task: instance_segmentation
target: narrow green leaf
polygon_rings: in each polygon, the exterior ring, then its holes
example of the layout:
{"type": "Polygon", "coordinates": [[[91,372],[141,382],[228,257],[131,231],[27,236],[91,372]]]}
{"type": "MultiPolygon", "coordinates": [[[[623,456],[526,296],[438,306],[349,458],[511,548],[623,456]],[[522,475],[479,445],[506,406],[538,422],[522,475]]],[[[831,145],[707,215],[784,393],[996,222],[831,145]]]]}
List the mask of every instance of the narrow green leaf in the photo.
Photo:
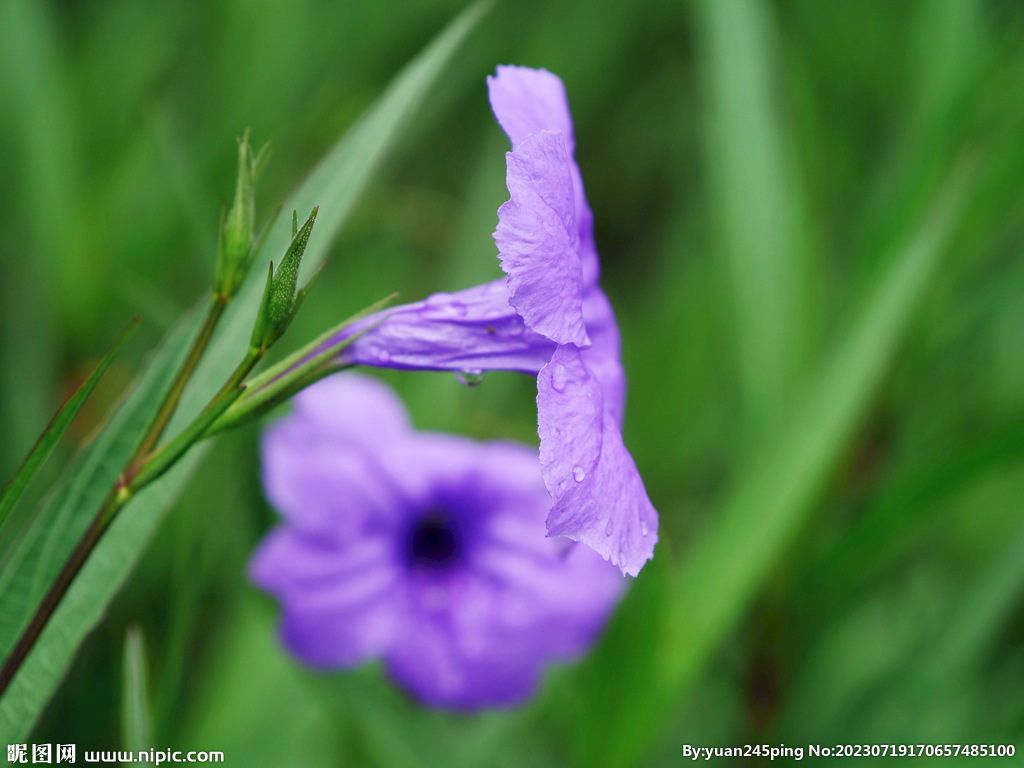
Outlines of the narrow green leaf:
{"type": "MultiPolygon", "coordinates": [[[[60,569],[112,487],[166,388],[166,383],[187,355],[192,337],[199,329],[203,312],[192,310],[170,333],[124,403],[113,414],[107,426],[79,458],[65,483],[48,500],[0,574],[0,653],[7,654],[60,569]]],[[[100,619],[105,603],[88,604],[81,598],[83,580],[81,573],[37,644],[0,703],[0,733],[25,735],[51,694],[85,633],[100,619]],[[18,689],[25,684],[24,673],[38,662],[38,651],[45,646],[50,663],[49,674],[35,673],[34,678],[43,688],[37,692],[30,688],[17,696],[18,689]],[[52,629],[59,623],[66,633],[52,638],[52,629]]],[[[93,600],[112,597],[139,552],[126,552],[97,558],[114,531],[130,525],[140,548],[157,522],[132,513],[144,503],[145,491],[114,523],[101,545],[84,566],[99,583],[103,578],[115,580],[100,590],[93,600]]],[[[166,479],[147,488],[149,495],[166,486],[166,479]]]]}
{"type": "Polygon", "coordinates": [[[143,751],[153,747],[152,732],[152,724],[147,663],[144,634],[138,625],[133,624],[127,627],[124,644],[122,694],[122,740],[124,748],[129,751],[143,751]]]}
{"type": "Polygon", "coordinates": [[[787,166],[786,145],[775,85],[775,41],[770,9],[763,0],[705,1],[699,4],[710,105],[707,132],[709,178],[723,254],[728,267],[734,300],[741,391],[747,424],[756,434],[765,428],[772,414],[778,413],[794,374],[801,302],[798,288],[799,266],[795,235],[794,185],[797,173],[787,166]]]}
{"type": "Polygon", "coordinates": [[[914,235],[899,252],[844,342],[840,345],[779,440],[773,442],[736,487],[717,526],[694,549],[687,561],[673,598],[662,663],[666,681],[675,686],[688,679],[747,604],[753,592],[811,512],[814,501],[847,444],[901,341],[961,210],[965,179],[957,174],[950,181],[914,235]]]}
{"type": "MultiPolygon", "coordinates": [[[[193,311],[155,356],[129,400],[116,413],[110,425],[82,458],[67,484],[57,493],[0,577],[0,647],[6,654],[115,480],[167,380],[186,351],[201,318],[193,311]]],[[[0,703],[0,741],[23,741],[65,672],[80,642],[102,617],[104,609],[129,574],[165,514],[204,455],[208,443],[191,449],[166,475],[146,488],[122,511],[83,568],[0,703]]],[[[308,269],[320,263],[361,193],[454,51],[490,6],[483,2],[464,11],[415,59],[400,72],[391,85],[325,157],[286,203],[288,208],[308,210],[319,204],[318,225],[304,256],[308,269]]],[[[263,288],[261,281],[269,258],[262,257],[223,319],[219,331],[185,393],[168,433],[179,433],[201,410],[231,374],[246,347],[263,288]]],[[[269,233],[264,254],[283,253],[290,240],[288,222],[280,222],[269,233]]]]}
{"type": "Polygon", "coordinates": [[[0,526],[2,526],[32,480],[52,453],[91,393],[125,342],[131,336],[140,321],[137,316],[122,333],[118,340],[106,354],[88,378],[65,403],[53,418],[12,478],[0,493],[0,526]]]}
{"type": "Polygon", "coordinates": [[[237,765],[300,765],[315,768],[351,764],[337,754],[337,731],[348,728],[346,724],[331,718],[304,686],[304,675],[296,662],[285,654],[275,639],[272,612],[263,602],[244,598],[226,622],[224,631],[210,651],[212,661],[210,670],[182,726],[183,744],[215,744],[237,765]]]}
{"type": "MultiPolygon", "coordinates": [[[[664,621],[645,698],[658,703],[635,712],[626,711],[607,728],[589,732],[596,743],[587,745],[587,753],[597,765],[631,766],[664,724],[663,718],[749,604],[766,577],[813,511],[814,503],[828,479],[895,354],[958,218],[965,195],[966,174],[958,171],[949,179],[925,219],[898,252],[849,332],[776,439],[766,442],[727,500],[722,515],[705,537],[695,543],[670,591],[664,621]]],[[[617,702],[595,702],[593,718],[617,702]]]]}

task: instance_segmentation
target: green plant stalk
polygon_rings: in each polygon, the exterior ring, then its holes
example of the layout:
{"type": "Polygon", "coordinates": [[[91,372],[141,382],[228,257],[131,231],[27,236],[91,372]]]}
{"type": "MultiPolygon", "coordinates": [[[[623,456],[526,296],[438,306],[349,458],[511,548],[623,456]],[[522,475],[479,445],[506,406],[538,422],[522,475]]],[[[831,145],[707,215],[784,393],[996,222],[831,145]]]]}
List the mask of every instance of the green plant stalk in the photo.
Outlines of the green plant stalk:
{"type": "Polygon", "coordinates": [[[353,367],[348,364],[338,364],[327,361],[308,369],[299,376],[281,384],[265,388],[253,400],[249,401],[236,413],[229,411],[225,412],[221,418],[214,422],[203,437],[209,437],[248,422],[265,414],[275,407],[307,387],[332,374],[353,367]]]}
{"type": "Polygon", "coordinates": [[[154,450],[175,412],[184,391],[207,347],[230,298],[214,291],[204,322],[171,386],[128,461],[117,482],[41,602],[29,623],[0,669],[0,697],[4,693],[75,578],[119,511],[141,489],[161,476],[194,444],[205,437],[208,429],[246,389],[241,384],[266,354],[267,346],[249,346],[245,356],[228,380],[198,417],[179,435],[161,448],[154,450]]]}
{"type": "Polygon", "coordinates": [[[248,382],[245,393],[212,424],[205,436],[210,436],[234,427],[258,417],[304,388],[327,376],[351,366],[346,364],[340,365],[333,362],[333,358],[366,332],[376,327],[376,323],[336,343],[327,345],[328,340],[340,333],[344,328],[384,307],[398,295],[393,293],[343,321],[248,382]],[[303,370],[291,379],[286,375],[300,366],[303,370]],[[324,347],[319,353],[313,354],[313,350],[324,347]]]}
{"type": "Polygon", "coordinates": [[[93,549],[130,495],[119,501],[124,489],[120,481],[110,492],[104,503],[46,594],[37,610],[0,668],[0,695],[5,691],[38,638],[45,625],[93,549]]]}
{"type": "Polygon", "coordinates": [[[135,462],[131,462],[108,494],[103,504],[60,572],[0,669],[0,697],[4,693],[70,586],[91,553],[119,512],[135,494],[164,474],[190,448],[203,437],[207,429],[245,390],[241,387],[233,387],[216,398],[182,433],[158,450],[148,455],[143,463],[136,468],[135,462]]]}
{"type": "Polygon", "coordinates": [[[229,301],[229,297],[215,292],[201,329],[165,398],[129,460],[129,464],[135,463],[138,458],[147,456],[155,448],[174,414],[184,391],[209,343],[216,327],[229,301]]]}
{"type": "Polygon", "coordinates": [[[218,392],[211,402],[203,411],[197,421],[203,419],[216,409],[216,413],[214,417],[206,421],[206,433],[203,437],[214,434],[207,429],[216,419],[222,415],[226,409],[238,399],[237,395],[231,398],[227,405],[222,408],[218,407],[222,400],[231,393],[236,392],[240,395],[247,388],[242,386],[243,381],[262,359],[267,351],[267,347],[256,347],[250,346],[247,350],[246,355],[227,381],[218,392]]]}
{"type": "MultiPolygon", "coordinates": [[[[436,82],[457,47],[491,7],[491,0],[479,0],[463,12],[413,61],[396,77],[388,89],[312,171],[306,181],[295,191],[286,209],[307,209],[319,200],[323,205],[321,234],[307,254],[307,260],[318,261],[353,211],[353,206],[408,119],[421,104],[429,87],[436,82]]],[[[100,619],[99,613],[131,566],[120,558],[98,563],[91,557],[83,569],[83,576],[96,568],[98,580],[85,591],[94,590],[92,599],[81,607],[77,602],[65,612],[63,601],[39,639],[41,653],[30,654],[0,703],[0,730],[12,741],[24,741],[39,714],[69,664],[73,650],[100,619]]],[[[99,552],[137,552],[144,545],[141,536],[149,534],[168,509],[167,497],[146,493],[134,502],[133,517],[139,517],[139,527],[115,525],[98,543],[99,552]]],[[[119,436],[124,434],[127,417],[147,419],[162,403],[164,387],[151,378],[144,378],[146,389],[128,401],[131,410],[116,416],[119,436]]],[[[147,370],[169,371],[161,376],[163,383],[173,377],[177,366],[167,358],[184,356],[191,340],[177,336],[165,343],[147,370]]],[[[198,366],[192,383],[208,393],[231,371],[216,359],[210,367],[198,366]]],[[[251,328],[225,313],[226,337],[233,349],[243,345],[251,328]]],[[[97,461],[109,457],[117,444],[112,434],[105,434],[91,458],[97,461]]],[[[266,246],[280,252],[287,246],[283,227],[270,235],[266,246]]],[[[185,483],[186,472],[166,475],[167,490],[175,494],[185,483]]],[[[239,300],[251,307],[259,297],[247,289],[240,289],[239,300]]],[[[76,503],[84,497],[85,490],[76,488],[69,494],[76,503]]],[[[187,455],[176,467],[186,470],[191,457],[187,455]]],[[[68,597],[75,601],[77,588],[70,589],[68,597]]],[[[46,506],[45,513],[50,515],[54,507],[46,506]]]]}

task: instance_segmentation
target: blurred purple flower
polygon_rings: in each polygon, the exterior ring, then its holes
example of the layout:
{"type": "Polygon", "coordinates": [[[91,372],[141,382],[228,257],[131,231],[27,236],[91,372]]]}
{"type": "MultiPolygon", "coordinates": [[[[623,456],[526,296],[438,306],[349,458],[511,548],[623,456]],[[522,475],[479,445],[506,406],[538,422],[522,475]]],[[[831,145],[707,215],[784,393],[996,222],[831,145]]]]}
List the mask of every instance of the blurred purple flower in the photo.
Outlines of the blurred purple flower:
{"type": "Polygon", "coordinates": [[[490,101],[497,119],[512,141],[513,151],[506,154],[509,200],[498,209],[499,223],[494,235],[507,278],[451,294],[440,294],[372,316],[346,330],[345,335],[367,331],[342,352],[341,362],[395,368],[478,371],[490,369],[516,370],[537,375],[540,452],[544,480],[554,502],[547,521],[548,534],[581,541],[634,577],[653,555],[659,520],[621,435],[626,383],[620,360],[620,337],[611,304],[597,283],[600,269],[593,234],[593,220],[574,153],[573,125],[562,80],[545,70],[499,65],[496,76],[488,78],[490,101]]]}
{"type": "Polygon", "coordinates": [[[466,709],[519,703],[535,690],[544,662],[570,659],[587,650],[625,586],[621,574],[592,551],[563,539],[544,538],[544,521],[550,505],[533,450],[514,443],[479,443],[466,438],[412,431],[399,399],[381,382],[354,374],[336,374],[297,395],[293,414],[266,430],[262,446],[265,493],[286,521],[262,542],[249,567],[253,582],[277,596],[283,607],[281,632],[285,645],[304,662],[319,667],[353,666],[373,657],[383,657],[392,676],[425,703],[466,709]]]}

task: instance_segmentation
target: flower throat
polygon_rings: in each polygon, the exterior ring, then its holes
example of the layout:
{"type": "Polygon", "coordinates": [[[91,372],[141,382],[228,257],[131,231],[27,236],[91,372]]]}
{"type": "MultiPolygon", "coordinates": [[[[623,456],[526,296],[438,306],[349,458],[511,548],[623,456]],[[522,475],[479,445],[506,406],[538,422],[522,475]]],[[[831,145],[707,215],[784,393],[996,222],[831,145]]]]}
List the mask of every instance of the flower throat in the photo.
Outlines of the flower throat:
{"type": "Polygon", "coordinates": [[[417,520],[411,530],[408,547],[410,565],[429,568],[443,568],[451,565],[459,559],[461,549],[459,540],[446,515],[439,511],[434,511],[417,520]]]}

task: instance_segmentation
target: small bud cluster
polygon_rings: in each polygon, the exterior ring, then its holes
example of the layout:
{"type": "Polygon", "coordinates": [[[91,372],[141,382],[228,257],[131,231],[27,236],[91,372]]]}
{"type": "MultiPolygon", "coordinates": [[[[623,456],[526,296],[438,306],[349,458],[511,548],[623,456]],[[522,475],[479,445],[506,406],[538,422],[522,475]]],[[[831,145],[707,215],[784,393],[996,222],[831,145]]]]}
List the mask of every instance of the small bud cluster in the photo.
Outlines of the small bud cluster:
{"type": "Polygon", "coordinates": [[[238,174],[234,199],[231,209],[226,212],[222,206],[216,273],[214,283],[214,294],[227,300],[234,296],[244,279],[262,238],[254,237],[255,205],[255,191],[256,183],[271,154],[271,147],[269,141],[254,155],[248,140],[249,133],[248,128],[238,142],[238,174]]]}
{"type": "Polygon", "coordinates": [[[319,275],[323,265],[313,276],[304,288],[297,289],[298,275],[302,258],[319,209],[315,206],[300,230],[297,225],[297,214],[293,211],[291,242],[275,273],[273,261],[269,267],[266,285],[250,343],[253,349],[267,349],[281,337],[297,313],[309,290],[319,275]]]}

